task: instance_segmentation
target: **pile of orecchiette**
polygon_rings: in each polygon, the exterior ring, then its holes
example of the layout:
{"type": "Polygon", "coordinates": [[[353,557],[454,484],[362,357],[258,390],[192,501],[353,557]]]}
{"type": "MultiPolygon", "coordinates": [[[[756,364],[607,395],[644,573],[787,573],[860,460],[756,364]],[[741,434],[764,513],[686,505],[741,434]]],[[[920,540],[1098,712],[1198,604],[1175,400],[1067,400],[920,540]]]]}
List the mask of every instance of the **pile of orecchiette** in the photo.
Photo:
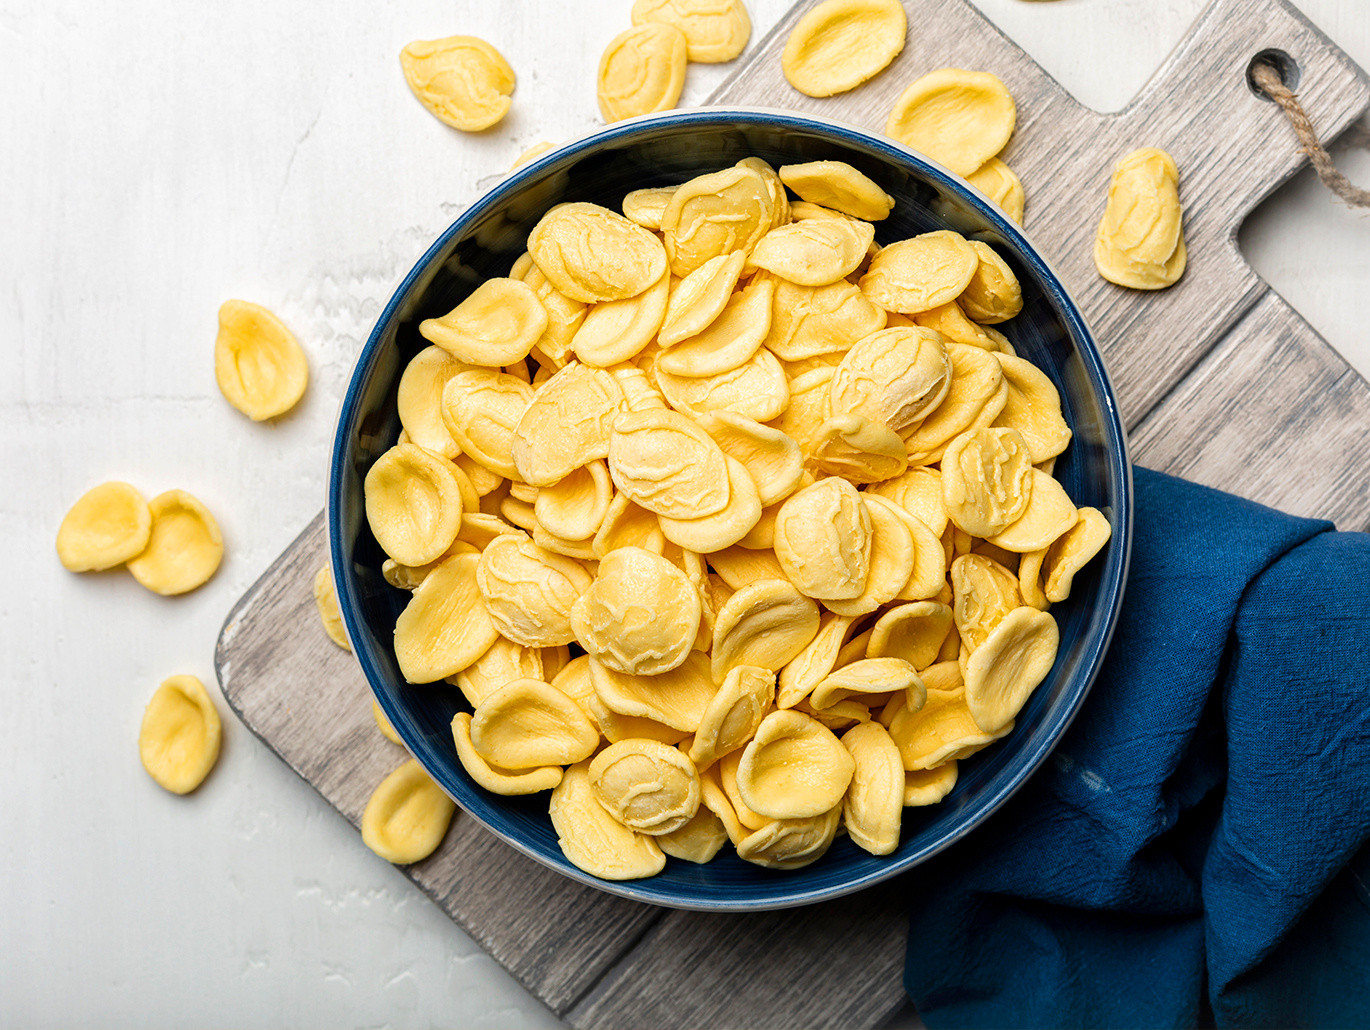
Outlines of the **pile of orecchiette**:
{"type": "Polygon", "coordinates": [[[1071,438],[1054,385],[995,329],[1023,305],[1015,274],[991,247],[943,230],[878,247],[872,223],[888,216],[894,201],[857,169],[836,161],[772,167],[751,158],[674,187],[629,193],[620,213],[589,203],[562,203],[540,219],[508,277],[486,280],[452,311],[419,327],[431,345],[411,359],[397,388],[401,441],[375,461],[365,480],[366,511],[390,584],[413,592],[393,636],[398,665],[410,683],[452,682],[472,705],[453,720],[455,754],[478,785],[502,795],[551,790],[550,813],[569,861],[600,878],[654,875],[670,856],[703,863],[730,840],[744,860],[794,869],[820,858],[841,826],[861,848],[883,855],[897,848],[903,807],[936,803],[955,785],[958,761],[1002,736],[1054,663],[1059,635],[1048,605],[1067,597],[1073,576],[1108,541],[1109,524],[1094,508],[1077,509],[1050,471],[1071,438]]]}

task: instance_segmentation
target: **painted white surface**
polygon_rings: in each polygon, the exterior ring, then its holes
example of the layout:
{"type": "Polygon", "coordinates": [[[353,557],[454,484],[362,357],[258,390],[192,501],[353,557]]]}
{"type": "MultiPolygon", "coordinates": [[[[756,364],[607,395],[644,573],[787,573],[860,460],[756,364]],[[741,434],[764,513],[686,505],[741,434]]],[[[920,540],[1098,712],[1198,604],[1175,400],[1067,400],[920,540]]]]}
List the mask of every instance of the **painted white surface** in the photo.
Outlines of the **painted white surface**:
{"type": "MultiPolygon", "coordinates": [[[[353,357],[391,287],[485,177],[501,173],[531,143],[575,137],[598,125],[592,76],[603,44],[628,23],[628,1],[533,3],[528,0],[194,4],[158,0],[0,0],[0,425],[8,442],[0,500],[6,590],[0,598],[0,1026],[555,1026],[555,1019],[389,866],[362,848],[353,830],[226,713],[225,748],[218,768],[196,796],[174,799],[152,784],[138,765],[135,740],[143,706],[159,680],[176,672],[196,673],[213,689],[212,644],[229,606],[321,506],[332,418],[353,357]],[[51,546],[61,514],[87,487],[123,477],[150,495],[177,486],[197,494],[220,518],[229,551],[210,585],[182,599],[154,598],[123,573],[76,577],[60,568],[51,546]],[[216,309],[233,295],[269,305],[296,331],[311,359],[312,384],[300,409],[273,425],[252,425],[218,396],[211,368],[216,309]],[[462,32],[494,41],[521,75],[512,115],[484,136],[463,136],[432,119],[407,92],[395,56],[405,42],[462,32]]],[[[979,6],[1086,103],[1119,108],[1149,76],[1202,6],[1202,0],[977,0],[979,6]]],[[[1342,208],[1305,174],[1256,213],[1242,236],[1251,261],[1365,374],[1370,374],[1370,340],[1357,304],[1370,274],[1370,217],[1342,208]]],[[[1370,67],[1370,6],[1362,0],[1299,0],[1306,12],[1361,63],[1370,67]]],[[[691,66],[683,105],[695,104],[726,76],[729,66],[691,66]]],[[[791,0],[748,0],[760,37],[791,0]]],[[[1370,183],[1370,155],[1338,153],[1354,178],[1370,183]]]]}

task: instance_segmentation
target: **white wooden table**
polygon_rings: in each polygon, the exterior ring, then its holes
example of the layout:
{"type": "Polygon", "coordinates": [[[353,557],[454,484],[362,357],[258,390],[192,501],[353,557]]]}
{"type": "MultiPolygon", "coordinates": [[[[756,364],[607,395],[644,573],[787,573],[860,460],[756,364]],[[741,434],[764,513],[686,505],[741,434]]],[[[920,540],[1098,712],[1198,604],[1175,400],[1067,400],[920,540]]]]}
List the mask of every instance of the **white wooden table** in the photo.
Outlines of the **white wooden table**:
{"type": "MultiPolygon", "coordinates": [[[[0,631],[5,706],[0,712],[0,1026],[553,1026],[557,1021],[396,872],[360,846],[352,828],[228,716],[221,764],[199,793],[183,800],[162,793],[139,768],[135,742],[143,704],[162,677],[192,671],[213,688],[213,640],[230,605],[320,507],[333,415],[354,354],[392,285],[485,177],[499,174],[531,143],[575,137],[597,125],[592,76],[602,46],[627,23],[628,4],[416,1],[399,10],[348,0],[327,5],[189,5],[149,0],[99,5],[80,0],[0,0],[0,313],[0,423],[10,441],[0,519],[10,545],[0,631]],[[91,484],[124,477],[150,494],[178,486],[197,494],[221,519],[229,554],[215,581],[187,598],[157,599],[121,573],[76,578],[57,564],[51,542],[64,509],[91,484]],[[273,426],[253,425],[225,404],[212,382],[216,306],[232,295],[267,303],[295,329],[311,358],[312,384],[300,410],[273,426]],[[497,44],[522,76],[510,118],[482,137],[461,136],[432,119],[406,91],[395,55],[404,42],[463,31],[497,44]]],[[[1370,338],[1359,310],[1370,273],[1370,216],[1347,211],[1305,174],[1276,195],[1248,222],[1241,241],[1253,264],[1365,375],[1370,375],[1370,338]]],[[[1116,109],[1136,92],[1202,6],[1202,0],[976,0],[978,6],[1088,105],[1116,109]]],[[[1298,0],[1305,12],[1362,65],[1370,66],[1370,7],[1361,0],[1298,0]]],[[[718,85],[729,67],[691,66],[684,105],[718,85]]],[[[790,0],[748,0],[759,38],[790,0]]],[[[1336,152],[1353,178],[1370,183],[1370,155],[1336,152]]]]}

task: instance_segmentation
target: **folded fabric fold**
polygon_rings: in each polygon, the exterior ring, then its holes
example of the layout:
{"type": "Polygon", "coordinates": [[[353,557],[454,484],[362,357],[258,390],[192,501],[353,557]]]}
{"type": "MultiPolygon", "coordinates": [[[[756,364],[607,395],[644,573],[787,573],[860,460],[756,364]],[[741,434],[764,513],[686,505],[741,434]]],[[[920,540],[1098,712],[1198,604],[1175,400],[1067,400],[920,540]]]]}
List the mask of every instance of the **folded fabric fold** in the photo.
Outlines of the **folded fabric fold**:
{"type": "Polygon", "coordinates": [[[1098,679],[1079,716],[1047,763],[986,826],[907,877],[912,910],[905,985],[928,1026],[1362,1026],[1370,1023],[1370,852],[1360,853],[1370,838],[1370,535],[1334,532],[1328,523],[1292,517],[1207,488],[1137,467],[1132,562],[1119,625],[1098,679]]]}

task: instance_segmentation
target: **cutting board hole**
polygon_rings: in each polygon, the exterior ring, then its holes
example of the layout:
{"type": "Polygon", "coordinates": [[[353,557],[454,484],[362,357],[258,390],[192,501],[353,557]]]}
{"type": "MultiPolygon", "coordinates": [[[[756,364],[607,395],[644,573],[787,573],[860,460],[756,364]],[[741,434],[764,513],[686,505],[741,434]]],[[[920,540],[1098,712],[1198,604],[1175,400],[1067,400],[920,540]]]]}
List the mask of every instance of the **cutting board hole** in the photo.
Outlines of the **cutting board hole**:
{"type": "Polygon", "coordinates": [[[1268,48],[1256,54],[1248,66],[1246,78],[1249,88],[1260,99],[1267,102],[1274,102],[1256,83],[1254,76],[1254,69],[1257,64],[1263,62],[1274,66],[1285,86],[1292,91],[1297,90],[1301,77],[1301,71],[1297,62],[1285,51],[1273,48],[1268,48]]]}

